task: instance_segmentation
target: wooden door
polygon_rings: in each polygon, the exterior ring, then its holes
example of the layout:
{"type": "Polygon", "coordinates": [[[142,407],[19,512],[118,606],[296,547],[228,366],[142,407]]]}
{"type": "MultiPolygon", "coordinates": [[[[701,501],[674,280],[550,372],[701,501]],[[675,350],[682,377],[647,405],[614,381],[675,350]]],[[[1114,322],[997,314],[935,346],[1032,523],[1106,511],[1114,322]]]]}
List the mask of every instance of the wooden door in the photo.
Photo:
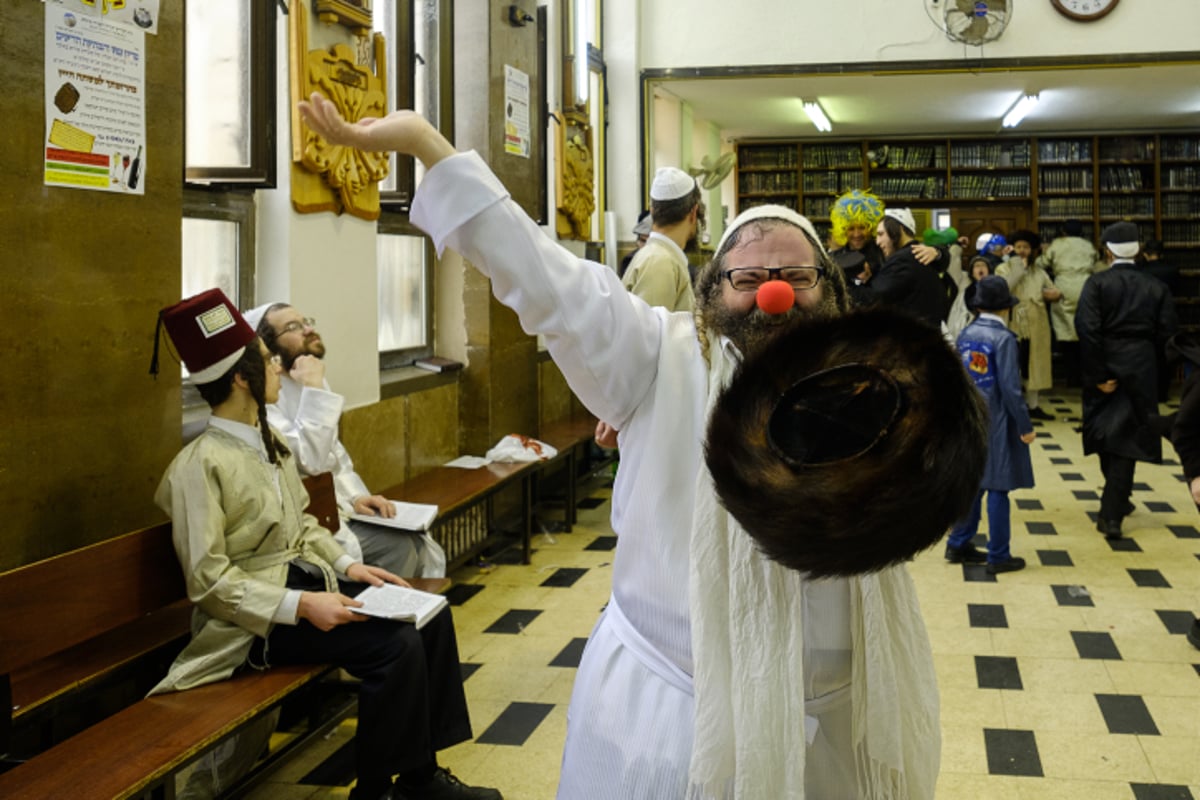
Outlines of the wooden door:
{"type": "Polygon", "coordinates": [[[1007,237],[1016,230],[1028,229],[1030,213],[1029,207],[1017,205],[990,205],[977,207],[951,207],[951,222],[960,235],[967,237],[968,243],[964,254],[973,254],[975,241],[982,232],[1001,233],[1007,237]]]}

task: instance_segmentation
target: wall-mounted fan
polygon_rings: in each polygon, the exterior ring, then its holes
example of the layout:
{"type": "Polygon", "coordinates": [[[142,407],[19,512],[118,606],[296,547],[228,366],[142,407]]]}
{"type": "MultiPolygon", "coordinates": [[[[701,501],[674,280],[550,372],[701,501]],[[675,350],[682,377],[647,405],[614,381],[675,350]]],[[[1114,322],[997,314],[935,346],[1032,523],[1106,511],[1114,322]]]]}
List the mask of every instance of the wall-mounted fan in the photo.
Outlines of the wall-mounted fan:
{"type": "Polygon", "coordinates": [[[947,0],[943,13],[944,28],[948,38],[971,45],[978,45],[998,39],[1006,29],[1009,19],[1009,0],[947,0]]]}
{"type": "Polygon", "coordinates": [[[709,190],[716,188],[731,172],[735,163],[735,152],[729,151],[714,159],[710,155],[706,155],[702,158],[700,166],[689,168],[689,174],[696,178],[702,189],[709,190]]]}

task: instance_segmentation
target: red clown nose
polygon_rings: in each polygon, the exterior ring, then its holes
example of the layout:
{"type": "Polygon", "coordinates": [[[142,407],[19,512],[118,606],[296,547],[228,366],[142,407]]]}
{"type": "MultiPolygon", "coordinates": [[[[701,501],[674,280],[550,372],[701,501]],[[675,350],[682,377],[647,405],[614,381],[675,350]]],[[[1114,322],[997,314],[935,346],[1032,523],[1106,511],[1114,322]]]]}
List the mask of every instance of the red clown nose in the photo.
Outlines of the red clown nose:
{"type": "Polygon", "coordinates": [[[760,286],[756,294],[756,303],[759,308],[766,313],[776,315],[786,313],[795,303],[795,294],[793,288],[785,281],[776,279],[767,281],[760,286]]]}

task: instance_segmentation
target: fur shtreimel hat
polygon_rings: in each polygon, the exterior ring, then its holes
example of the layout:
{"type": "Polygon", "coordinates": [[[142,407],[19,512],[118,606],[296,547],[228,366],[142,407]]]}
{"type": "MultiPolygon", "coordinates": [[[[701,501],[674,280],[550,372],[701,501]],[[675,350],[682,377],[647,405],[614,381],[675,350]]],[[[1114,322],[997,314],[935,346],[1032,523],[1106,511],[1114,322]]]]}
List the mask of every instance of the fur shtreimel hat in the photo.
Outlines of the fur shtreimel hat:
{"type": "Polygon", "coordinates": [[[985,404],[937,329],[899,311],[876,308],[798,324],[743,363],[715,404],[705,441],[706,460],[721,501],[769,558],[815,577],[869,573],[905,560],[938,542],[969,510],[983,474],[988,430],[985,404]]]}

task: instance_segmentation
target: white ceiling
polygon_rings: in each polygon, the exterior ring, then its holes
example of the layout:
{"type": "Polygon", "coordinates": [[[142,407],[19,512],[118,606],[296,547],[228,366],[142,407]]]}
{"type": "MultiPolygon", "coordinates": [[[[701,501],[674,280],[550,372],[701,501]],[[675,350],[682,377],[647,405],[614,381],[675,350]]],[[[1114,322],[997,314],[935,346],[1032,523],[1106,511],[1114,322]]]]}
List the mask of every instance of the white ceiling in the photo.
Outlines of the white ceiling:
{"type": "Polygon", "coordinates": [[[833,74],[768,77],[696,78],[663,80],[653,85],[690,104],[694,119],[713,122],[727,139],[774,137],[803,138],[821,136],[803,113],[801,99],[819,98],[834,128],[824,136],[862,138],[881,135],[989,135],[1001,131],[1000,118],[1023,93],[1041,93],[1041,102],[1013,133],[1030,135],[1069,131],[1120,131],[1200,128],[1200,64],[1017,70],[926,74],[833,74]]]}

